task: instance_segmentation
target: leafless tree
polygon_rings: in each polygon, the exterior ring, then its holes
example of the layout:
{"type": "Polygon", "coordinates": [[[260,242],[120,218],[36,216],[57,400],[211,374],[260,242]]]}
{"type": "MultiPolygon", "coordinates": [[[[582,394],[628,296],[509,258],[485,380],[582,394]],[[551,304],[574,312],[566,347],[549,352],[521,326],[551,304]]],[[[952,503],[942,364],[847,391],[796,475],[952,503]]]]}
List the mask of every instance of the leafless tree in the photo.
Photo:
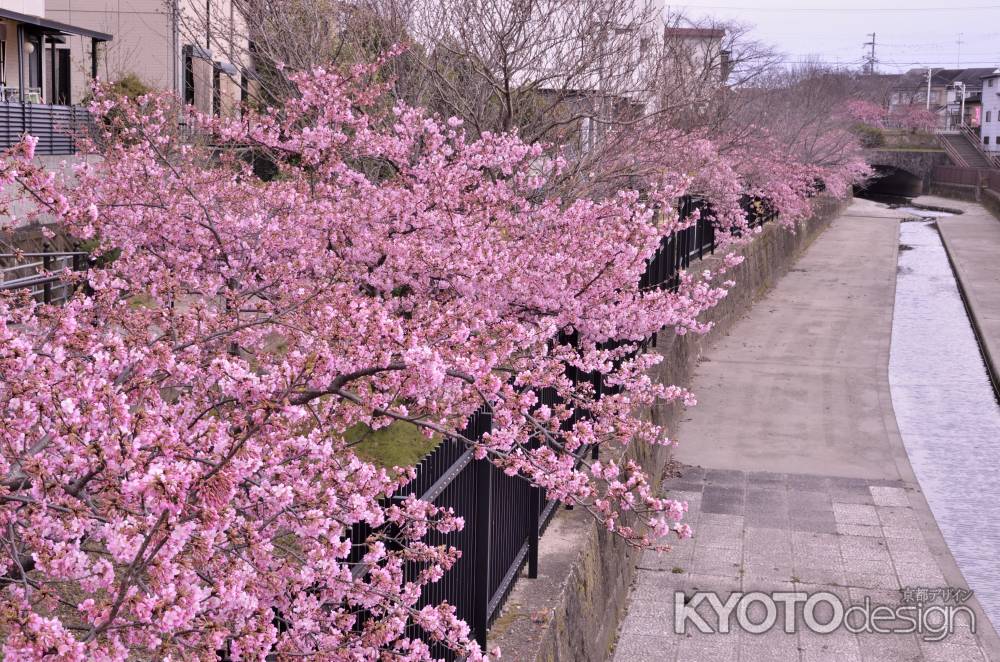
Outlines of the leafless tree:
{"type": "Polygon", "coordinates": [[[819,63],[805,63],[792,67],[778,67],[759,77],[756,84],[742,89],[734,95],[735,104],[741,109],[730,117],[731,132],[735,134],[742,129],[764,132],[785,146],[789,154],[801,162],[821,166],[837,166],[857,157],[858,139],[851,130],[856,121],[846,111],[846,103],[853,99],[875,100],[885,94],[885,83],[846,69],[833,68],[819,63]]]}
{"type": "MultiPolygon", "coordinates": [[[[648,0],[332,0],[229,0],[246,27],[245,60],[255,82],[250,95],[263,104],[296,92],[287,75],[318,66],[369,60],[402,43],[406,52],[389,60],[385,74],[394,80],[394,93],[403,100],[443,115],[460,117],[470,135],[515,130],[528,142],[541,142],[568,159],[561,185],[579,192],[589,188],[615,186],[642,176],[655,165],[646,159],[676,148],[678,137],[711,135],[724,143],[742,109],[736,91],[748,88],[778,60],[771,50],[749,38],[747,27],[710,21],[691,22],[679,14],[665,14],[648,0]]],[[[186,21],[196,32],[215,22],[214,34],[221,36],[233,20],[223,9],[218,16],[190,15],[186,21]]],[[[240,40],[230,39],[227,48],[239,47],[240,40]]]]}

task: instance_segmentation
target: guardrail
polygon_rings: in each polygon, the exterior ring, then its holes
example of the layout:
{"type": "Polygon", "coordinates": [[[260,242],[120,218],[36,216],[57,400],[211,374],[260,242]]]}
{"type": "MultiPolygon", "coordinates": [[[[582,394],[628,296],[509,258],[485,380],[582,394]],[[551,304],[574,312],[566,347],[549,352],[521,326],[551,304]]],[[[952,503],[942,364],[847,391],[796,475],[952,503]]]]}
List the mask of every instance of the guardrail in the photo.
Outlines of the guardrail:
{"type": "Polygon", "coordinates": [[[81,271],[89,268],[91,263],[89,255],[84,252],[59,252],[0,253],[0,291],[9,290],[28,289],[33,298],[47,304],[54,304],[63,302],[72,296],[76,286],[63,278],[64,271],[81,271]]]}
{"type": "Polygon", "coordinates": [[[980,136],[970,125],[962,124],[961,129],[963,134],[976,148],[993,168],[1000,168],[1000,156],[985,149],[980,136]]]}
{"type": "MultiPolygon", "coordinates": [[[[938,143],[945,151],[948,156],[957,167],[964,168],[968,168],[968,163],[958,150],[947,139],[941,136],[948,135],[943,132],[938,132],[938,143]]],[[[957,133],[953,135],[958,135],[957,133]]]]}

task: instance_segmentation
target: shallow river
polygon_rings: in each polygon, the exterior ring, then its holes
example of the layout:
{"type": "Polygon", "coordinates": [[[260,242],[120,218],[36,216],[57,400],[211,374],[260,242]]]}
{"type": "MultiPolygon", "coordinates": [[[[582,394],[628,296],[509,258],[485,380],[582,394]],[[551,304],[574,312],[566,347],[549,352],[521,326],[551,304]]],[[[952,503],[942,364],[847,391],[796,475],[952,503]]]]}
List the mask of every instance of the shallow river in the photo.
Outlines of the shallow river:
{"type": "MultiPolygon", "coordinates": [[[[1000,627],[1000,569],[996,566],[1000,550],[1000,477],[996,469],[1000,451],[1000,409],[934,220],[913,220],[901,223],[899,260],[889,373],[893,405],[907,453],[938,524],[962,572],[994,624],[1000,627]]],[[[909,209],[913,216],[942,217],[948,214],[909,209]]]]}

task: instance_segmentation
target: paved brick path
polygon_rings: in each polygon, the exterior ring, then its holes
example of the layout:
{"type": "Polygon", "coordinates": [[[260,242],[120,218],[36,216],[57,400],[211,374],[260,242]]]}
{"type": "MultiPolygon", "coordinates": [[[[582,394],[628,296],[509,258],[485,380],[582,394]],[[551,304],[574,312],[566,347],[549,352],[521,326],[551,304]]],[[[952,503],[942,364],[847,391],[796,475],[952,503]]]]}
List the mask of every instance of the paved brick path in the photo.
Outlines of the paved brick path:
{"type": "MultiPolygon", "coordinates": [[[[693,386],[700,402],[678,428],[680,475],[665,482],[668,494],[688,500],[695,539],[678,543],[670,554],[643,556],[613,660],[625,662],[823,661],[1000,661],[1000,642],[973,598],[969,603],[978,615],[978,634],[973,634],[962,617],[955,632],[939,642],[929,642],[916,635],[853,634],[843,629],[824,635],[803,631],[800,606],[798,631],[787,635],[779,626],[766,633],[700,634],[689,624],[686,635],[674,633],[675,592],[718,591],[723,602],[733,591],[828,591],[845,603],[901,604],[903,587],[967,587],[945,545],[911,470],[896,427],[888,391],[887,366],[896,266],[898,222],[893,213],[860,200],[825,232],[774,290],[711,351],[698,370],[693,386]]],[[[696,610],[711,625],[717,621],[705,601],[696,610]]],[[[829,618],[822,604],[815,614],[821,623],[829,618]]],[[[751,608],[751,618],[759,623],[765,612],[751,608]]]]}

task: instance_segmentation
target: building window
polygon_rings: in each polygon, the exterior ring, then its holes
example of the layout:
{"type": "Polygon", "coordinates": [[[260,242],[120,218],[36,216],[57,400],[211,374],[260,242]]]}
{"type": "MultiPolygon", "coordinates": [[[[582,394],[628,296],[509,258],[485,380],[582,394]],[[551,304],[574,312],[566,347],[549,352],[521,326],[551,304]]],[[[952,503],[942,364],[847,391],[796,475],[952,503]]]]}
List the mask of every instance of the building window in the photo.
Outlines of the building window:
{"type": "Polygon", "coordinates": [[[992,111],[988,110],[987,109],[985,116],[985,122],[991,122],[991,115],[992,111]]]}
{"type": "Polygon", "coordinates": [[[193,105],[195,100],[195,85],[194,74],[193,49],[191,45],[185,45],[183,48],[183,98],[185,103],[189,105],[193,105]]]}
{"type": "Polygon", "coordinates": [[[582,117],[580,124],[580,139],[581,153],[585,154],[589,152],[593,146],[592,123],[592,119],[589,117],[582,117]]]}
{"type": "Polygon", "coordinates": [[[984,136],[983,141],[984,145],[989,145],[990,143],[990,136],[984,136]]]}
{"type": "Polygon", "coordinates": [[[993,87],[994,85],[994,80],[996,79],[989,79],[988,82],[988,87],[993,87]]]}

